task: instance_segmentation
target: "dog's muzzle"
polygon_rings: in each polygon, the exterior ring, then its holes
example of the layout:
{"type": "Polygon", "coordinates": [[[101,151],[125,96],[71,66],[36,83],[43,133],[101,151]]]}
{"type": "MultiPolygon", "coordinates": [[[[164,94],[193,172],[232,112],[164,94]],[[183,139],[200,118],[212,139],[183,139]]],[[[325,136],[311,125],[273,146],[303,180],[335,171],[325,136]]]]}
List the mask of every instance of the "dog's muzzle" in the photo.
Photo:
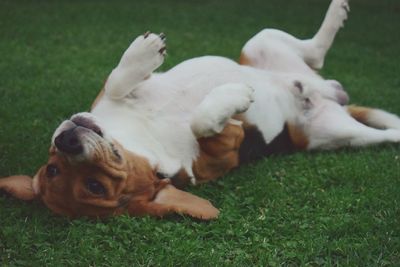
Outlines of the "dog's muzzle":
{"type": "Polygon", "coordinates": [[[76,155],[82,153],[83,151],[83,146],[79,137],[78,138],[77,130],[78,132],[78,127],[74,127],[72,128],[64,131],[59,134],[55,139],[54,143],[58,150],[68,154],[76,155]]]}
{"type": "Polygon", "coordinates": [[[103,134],[99,126],[98,126],[89,118],[82,116],[74,116],[71,120],[64,122],[62,126],[64,126],[58,134],[54,139],[54,144],[59,151],[71,155],[78,155],[84,152],[84,146],[82,142],[84,142],[84,136],[89,135],[96,135],[103,138],[103,134]]]}

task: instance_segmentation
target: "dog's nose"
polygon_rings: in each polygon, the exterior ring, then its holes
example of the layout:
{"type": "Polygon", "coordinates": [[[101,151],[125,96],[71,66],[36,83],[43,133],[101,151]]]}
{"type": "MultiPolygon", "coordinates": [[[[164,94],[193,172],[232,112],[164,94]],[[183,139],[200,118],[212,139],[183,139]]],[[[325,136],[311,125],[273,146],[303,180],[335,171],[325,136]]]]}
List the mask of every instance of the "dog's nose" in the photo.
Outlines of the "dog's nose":
{"type": "Polygon", "coordinates": [[[54,142],[56,147],[62,152],[75,155],[79,154],[83,152],[83,147],[78,136],[77,137],[76,128],[77,127],[66,130],[62,132],[55,138],[54,142]]]}

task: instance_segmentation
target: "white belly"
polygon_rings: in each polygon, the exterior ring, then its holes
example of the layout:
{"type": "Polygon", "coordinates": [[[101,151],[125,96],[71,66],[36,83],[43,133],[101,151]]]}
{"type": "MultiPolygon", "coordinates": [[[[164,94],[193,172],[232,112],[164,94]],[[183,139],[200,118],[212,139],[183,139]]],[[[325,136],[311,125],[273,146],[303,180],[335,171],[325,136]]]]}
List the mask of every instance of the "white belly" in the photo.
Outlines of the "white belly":
{"type": "Polygon", "coordinates": [[[198,151],[197,142],[190,128],[190,120],[193,111],[213,88],[228,83],[242,83],[252,86],[255,90],[255,101],[247,112],[247,119],[259,127],[267,141],[271,140],[282,130],[286,116],[278,105],[288,97],[285,89],[279,88],[283,85],[274,84],[268,72],[241,66],[231,60],[220,57],[202,57],[189,60],[182,63],[165,73],[152,75],[150,79],[146,80],[132,93],[132,97],[121,100],[111,100],[104,97],[92,112],[99,120],[108,133],[130,151],[148,158],[152,165],[167,174],[173,175],[182,168],[191,173],[192,161],[196,158],[198,151]]]}

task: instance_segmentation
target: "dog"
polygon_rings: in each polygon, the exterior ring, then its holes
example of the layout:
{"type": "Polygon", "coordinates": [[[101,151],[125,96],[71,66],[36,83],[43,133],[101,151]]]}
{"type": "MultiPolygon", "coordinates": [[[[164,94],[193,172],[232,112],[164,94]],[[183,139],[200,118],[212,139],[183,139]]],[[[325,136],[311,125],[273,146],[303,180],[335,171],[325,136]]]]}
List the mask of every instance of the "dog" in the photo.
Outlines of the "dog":
{"type": "Polygon", "coordinates": [[[322,24],[312,39],[300,40],[287,33],[273,29],[263,30],[250,39],[244,46],[238,63],[224,57],[206,56],[188,60],[163,73],[152,73],[163,63],[166,53],[165,35],[148,32],[136,38],[124,53],[119,63],[108,77],[103,89],[94,102],[90,112],[79,113],[66,120],[56,129],[52,138],[48,162],[40,168],[34,177],[19,175],[0,179],[0,189],[24,200],[40,199],[55,213],[74,218],[83,216],[99,218],[128,213],[133,216],[151,215],[161,217],[171,213],[184,214],[207,221],[218,217],[219,211],[208,201],[180,189],[182,185],[203,183],[219,178],[240,165],[271,154],[301,150],[332,149],[348,146],[363,146],[387,142],[400,142],[400,118],[383,110],[348,105],[349,98],[339,81],[323,79],[317,72],[324,66],[324,59],[338,31],[343,25],[349,11],[348,0],[332,0],[322,24]]]}

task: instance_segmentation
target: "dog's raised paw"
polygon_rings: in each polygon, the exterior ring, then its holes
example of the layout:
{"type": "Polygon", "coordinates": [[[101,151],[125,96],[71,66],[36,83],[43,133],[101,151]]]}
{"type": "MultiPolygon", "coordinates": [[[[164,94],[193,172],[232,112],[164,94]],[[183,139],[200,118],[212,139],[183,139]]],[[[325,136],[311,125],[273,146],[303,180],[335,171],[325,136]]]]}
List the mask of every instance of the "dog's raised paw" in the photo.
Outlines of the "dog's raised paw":
{"type": "Polygon", "coordinates": [[[124,67],[128,67],[132,66],[136,68],[140,68],[141,72],[150,74],[163,63],[166,53],[166,36],[162,33],[158,35],[150,32],[147,32],[142,35],[136,38],[125,52],[121,59],[120,65],[124,67]]]}
{"type": "Polygon", "coordinates": [[[346,12],[350,12],[350,6],[348,2],[348,0],[344,0],[346,1],[343,1],[341,6],[343,7],[341,8],[344,8],[346,12]]]}
{"type": "Polygon", "coordinates": [[[344,26],[344,21],[346,21],[348,17],[348,12],[350,12],[350,7],[348,1],[349,0],[333,0],[332,3],[332,11],[334,14],[337,25],[340,28],[344,26]]]}
{"type": "Polygon", "coordinates": [[[166,53],[166,35],[163,33],[157,34],[146,32],[143,36],[139,36],[134,42],[138,41],[137,44],[136,42],[137,48],[141,49],[143,53],[153,54],[157,52],[162,55],[164,56],[166,53]]]}

